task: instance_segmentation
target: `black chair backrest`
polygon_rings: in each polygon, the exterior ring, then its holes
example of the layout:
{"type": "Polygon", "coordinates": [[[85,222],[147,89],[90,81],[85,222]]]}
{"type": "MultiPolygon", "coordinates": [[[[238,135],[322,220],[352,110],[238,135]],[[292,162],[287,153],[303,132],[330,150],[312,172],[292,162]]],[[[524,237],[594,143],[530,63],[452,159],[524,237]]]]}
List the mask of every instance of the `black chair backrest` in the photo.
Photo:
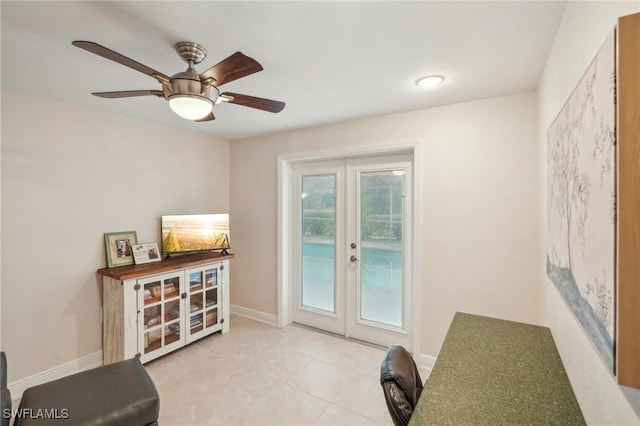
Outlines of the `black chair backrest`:
{"type": "Polygon", "coordinates": [[[5,352],[0,352],[0,426],[8,426],[10,422],[11,418],[11,410],[12,406],[11,395],[10,391],[7,386],[7,361],[5,352]]]}
{"type": "Polygon", "coordinates": [[[396,426],[406,426],[408,423],[423,388],[423,385],[416,365],[410,353],[403,346],[395,345],[389,348],[381,366],[380,377],[380,381],[385,397],[387,406],[391,415],[393,421],[396,426]]]}
{"type": "Polygon", "coordinates": [[[0,351],[0,388],[3,389],[7,388],[7,362],[6,355],[4,351],[0,351]]]}

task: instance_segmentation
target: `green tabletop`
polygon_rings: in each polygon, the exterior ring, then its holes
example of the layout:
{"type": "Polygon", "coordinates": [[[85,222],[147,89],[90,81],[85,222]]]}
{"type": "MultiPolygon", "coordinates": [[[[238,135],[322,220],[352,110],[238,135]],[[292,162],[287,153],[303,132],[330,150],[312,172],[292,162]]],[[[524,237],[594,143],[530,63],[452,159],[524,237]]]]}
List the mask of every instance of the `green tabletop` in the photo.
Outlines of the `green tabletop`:
{"type": "Polygon", "coordinates": [[[544,327],[462,313],[456,313],[430,376],[410,421],[410,425],[582,425],[586,424],[575,397],[549,329],[544,327]]]}

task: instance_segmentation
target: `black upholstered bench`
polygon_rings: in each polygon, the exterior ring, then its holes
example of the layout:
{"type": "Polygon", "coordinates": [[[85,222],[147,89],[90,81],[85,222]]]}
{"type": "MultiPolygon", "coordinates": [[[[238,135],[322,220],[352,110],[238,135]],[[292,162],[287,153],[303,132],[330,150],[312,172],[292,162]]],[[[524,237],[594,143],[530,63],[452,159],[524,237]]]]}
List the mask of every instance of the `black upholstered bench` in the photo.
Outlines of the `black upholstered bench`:
{"type": "Polygon", "coordinates": [[[138,359],[133,358],[93,369],[29,388],[23,394],[19,407],[14,413],[14,426],[44,425],[52,421],[65,425],[141,425],[157,425],[159,413],[159,398],[155,385],[138,359]]]}

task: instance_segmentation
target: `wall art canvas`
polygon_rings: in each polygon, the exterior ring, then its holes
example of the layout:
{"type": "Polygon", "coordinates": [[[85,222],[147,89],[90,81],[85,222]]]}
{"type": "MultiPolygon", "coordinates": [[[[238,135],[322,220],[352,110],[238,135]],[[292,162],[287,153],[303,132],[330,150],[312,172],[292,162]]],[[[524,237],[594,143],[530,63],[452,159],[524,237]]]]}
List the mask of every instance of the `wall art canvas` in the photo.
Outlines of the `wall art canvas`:
{"type": "Polygon", "coordinates": [[[615,225],[616,221],[615,162],[615,34],[612,32],[567,102],[547,132],[547,274],[577,318],[610,371],[614,374],[615,278],[615,225]]]}

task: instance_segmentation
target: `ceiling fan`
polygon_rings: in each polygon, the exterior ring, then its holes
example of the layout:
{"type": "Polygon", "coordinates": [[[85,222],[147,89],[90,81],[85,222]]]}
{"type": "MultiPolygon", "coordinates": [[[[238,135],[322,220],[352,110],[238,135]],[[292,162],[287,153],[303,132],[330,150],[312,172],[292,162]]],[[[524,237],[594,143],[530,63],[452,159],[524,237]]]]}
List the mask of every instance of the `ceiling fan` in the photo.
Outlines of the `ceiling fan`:
{"type": "Polygon", "coordinates": [[[275,113],[280,112],[285,106],[284,102],[277,101],[229,92],[220,93],[219,86],[263,70],[262,66],[256,61],[240,52],[236,52],[199,75],[193,67],[204,60],[207,54],[205,48],[195,42],[179,42],[174,46],[179,55],[188,65],[187,70],[176,74],[170,77],[94,42],[84,41],[72,41],[73,45],[136,70],[152,77],[161,84],[163,90],[143,90],[100,92],[94,92],[93,95],[109,99],[152,95],[165,98],[174,112],[183,118],[200,122],[215,120],[212,110],[213,105],[222,102],[226,102],[275,113]]]}

